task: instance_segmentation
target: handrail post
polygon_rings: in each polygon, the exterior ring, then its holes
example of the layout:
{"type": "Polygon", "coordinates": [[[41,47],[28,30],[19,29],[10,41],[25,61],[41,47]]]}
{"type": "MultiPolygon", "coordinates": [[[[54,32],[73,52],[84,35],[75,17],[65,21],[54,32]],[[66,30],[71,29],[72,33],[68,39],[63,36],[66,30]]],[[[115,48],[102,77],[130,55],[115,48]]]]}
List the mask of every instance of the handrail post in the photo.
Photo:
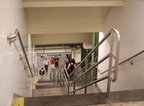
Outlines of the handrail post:
{"type": "Polygon", "coordinates": [[[120,36],[119,32],[115,29],[113,27],[113,32],[116,36],[117,34],[118,43],[117,41],[116,48],[116,55],[115,53],[116,57],[115,55],[116,60],[115,58],[115,64],[114,77],[112,80],[114,82],[117,80],[118,76],[118,68],[119,60],[119,56],[120,42],[120,36]]]}
{"type": "MultiPolygon", "coordinates": [[[[88,67],[88,57],[85,61],[85,71],[87,71],[88,67]]],[[[87,83],[87,72],[85,75],[85,86],[87,83]]],[[[86,86],[84,92],[86,95],[87,91],[87,87],[86,86]]],[[[86,50],[87,55],[88,54],[88,50],[86,50]]]]}
{"type": "Polygon", "coordinates": [[[70,92],[70,77],[68,77],[68,96],[70,92]]]}
{"type": "Polygon", "coordinates": [[[73,93],[75,96],[75,82],[72,84],[74,84],[73,87],[74,85],[73,89],[74,93],[73,93]]]}
{"type": "MultiPolygon", "coordinates": [[[[111,33],[110,40],[110,44],[111,42],[110,47],[110,51],[109,64],[109,70],[108,68],[109,72],[108,70],[108,76],[107,89],[107,96],[109,96],[110,92],[111,85],[112,77],[111,79],[112,69],[112,57],[113,43],[113,33],[111,33]]],[[[111,32],[112,32],[112,31],[111,30],[111,32]]]]}
{"type": "MultiPolygon", "coordinates": [[[[75,86],[76,82],[75,80],[73,83],[73,89],[74,93],[73,94],[75,95],[76,84],[75,86]]],[[[76,72],[74,72],[72,77],[72,81],[76,76],[76,72]]]]}

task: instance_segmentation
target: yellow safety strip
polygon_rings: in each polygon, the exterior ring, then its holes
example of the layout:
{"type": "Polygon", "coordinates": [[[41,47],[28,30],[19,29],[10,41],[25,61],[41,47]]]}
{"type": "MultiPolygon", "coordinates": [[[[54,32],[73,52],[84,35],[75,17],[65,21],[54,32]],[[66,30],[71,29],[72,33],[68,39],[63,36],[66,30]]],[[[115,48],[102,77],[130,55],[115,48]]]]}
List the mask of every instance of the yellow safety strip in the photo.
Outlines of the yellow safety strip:
{"type": "Polygon", "coordinates": [[[32,83],[36,84],[38,82],[38,78],[37,80],[32,83]]]}
{"type": "Polygon", "coordinates": [[[94,86],[97,84],[92,84],[94,86]]]}
{"type": "Polygon", "coordinates": [[[24,98],[17,98],[16,97],[14,106],[24,106],[24,98]]]}
{"type": "Polygon", "coordinates": [[[33,82],[34,84],[38,82],[36,81],[33,82]]]}
{"type": "Polygon", "coordinates": [[[33,87],[32,85],[32,89],[36,89],[36,88],[35,84],[33,87]]]}

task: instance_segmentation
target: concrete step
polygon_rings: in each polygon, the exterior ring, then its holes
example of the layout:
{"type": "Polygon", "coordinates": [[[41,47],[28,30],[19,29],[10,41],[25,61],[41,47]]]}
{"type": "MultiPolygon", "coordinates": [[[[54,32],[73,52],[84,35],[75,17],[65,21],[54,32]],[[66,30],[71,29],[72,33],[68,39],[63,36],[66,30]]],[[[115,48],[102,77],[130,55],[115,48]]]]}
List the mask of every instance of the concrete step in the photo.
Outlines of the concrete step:
{"type": "Polygon", "coordinates": [[[36,82],[39,83],[45,83],[54,82],[52,80],[44,79],[40,79],[36,82]]]}
{"type": "MultiPolygon", "coordinates": [[[[114,103],[105,104],[95,105],[89,105],[92,106],[144,106],[144,101],[135,101],[133,102],[128,102],[114,103]]],[[[88,106],[88,105],[87,104],[87,106],[88,106]]]]}
{"type": "MultiPolygon", "coordinates": [[[[66,90],[67,91],[64,85],[60,84],[61,83],[56,83],[56,82],[45,79],[41,80],[39,80],[38,83],[35,84],[35,88],[37,89],[33,90],[33,97],[46,96],[63,95],[66,95],[67,94],[66,90]]],[[[88,87],[87,88],[87,93],[98,93],[97,89],[96,91],[96,86],[90,86],[88,87]]],[[[85,90],[83,89],[78,91],[77,90],[76,94],[84,94],[85,90]]],[[[76,83],[76,89],[80,88],[81,86],[82,88],[82,84],[79,82],[80,83],[76,83]]],[[[70,86],[70,91],[74,90],[73,89],[73,85],[70,86]]]]}
{"type": "Polygon", "coordinates": [[[64,87],[63,88],[61,87],[57,88],[53,88],[45,89],[37,89],[33,90],[33,97],[37,97],[48,96],[54,96],[63,95],[67,95],[66,91],[64,87]]]}
{"type": "Polygon", "coordinates": [[[44,89],[53,88],[57,88],[64,87],[64,85],[60,85],[54,84],[52,85],[36,85],[36,89],[44,89]]]}
{"type": "MultiPolygon", "coordinates": [[[[133,90],[131,91],[127,91],[111,92],[111,93],[109,97],[106,96],[106,93],[89,94],[83,94],[71,95],[55,96],[39,97],[29,97],[25,98],[25,106],[84,106],[95,105],[108,104],[113,104],[117,103],[139,101],[144,101],[144,90],[133,90]]],[[[110,106],[112,105],[108,105],[110,106]]]]}

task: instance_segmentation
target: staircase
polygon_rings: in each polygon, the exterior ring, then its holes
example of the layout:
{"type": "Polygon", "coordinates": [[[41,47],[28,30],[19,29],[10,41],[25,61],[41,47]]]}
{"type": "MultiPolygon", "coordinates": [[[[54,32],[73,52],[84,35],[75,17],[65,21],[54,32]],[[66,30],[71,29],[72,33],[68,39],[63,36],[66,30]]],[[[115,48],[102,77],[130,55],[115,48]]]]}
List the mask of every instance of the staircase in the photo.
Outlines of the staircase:
{"type": "Polygon", "coordinates": [[[143,106],[144,96],[144,90],[139,90],[123,91],[111,92],[110,87],[111,89],[111,82],[115,82],[117,80],[118,76],[118,63],[120,39],[119,32],[115,29],[114,28],[110,30],[110,31],[93,49],[81,62],[70,75],[68,75],[66,69],[65,71],[64,65],[61,66],[58,72],[57,78],[60,83],[57,83],[53,81],[44,80],[40,80],[34,85],[36,86],[34,90],[33,91],[33,97],[27,97],[23,99],[24,103],[24,105],[17,104],[19,105],[16,106],[92,106],[96,105],[115,106],[123,106],[128,105],[132,106],[133,105],[138,104],[138,106],[143,106]],[[95,52],[100,45],[110,36],[111,36],[111,41],[110,52],[107,54],[101,59],[90,66],[88,65],[88,61],[91,56],[93,52],[95,52]],[[107,59],[109,59],[108,66],[108,70],[106,70],[107,73],[100,78],[92,79],[93,80],[88,80],[88,75],[91,75],[91,70],[95,69],[101,63],[107,59]],[[95,84],[106,79],[108,80],[107,87],[107,92],[99,93],[97,91],[95,86],[92,86],[95,84]],[[83,62],[85,65],[85,67],[80,74],[76,74],[79,72],[79,68],[83,68],[83,62]],[[116,43],[112,42],[114,41],[113,38],[115,34],[117,37],[117,39],[116,43]],[[71,83],[70,78],[72,76],[74,76],[73,80],[71,83]],[[113,45],[114,43],[118,46],[114,49],[115,46],[113,45]],[[112,67],[113,63],[115,65],[112,67]],[[115,51],[116,53],[112,52],[115,51]],[[60,84],[63,83],[63,85],[60,84]],[[83,81],[83,86],[82,84],[83,81]]]}
{"type": "MultiPolygon", "coordinates": [[[[36,87],[37,88],[33,90],[33,97],[26,97],[25,96],[23,105],[21,104],[17,104],[16,106],[143,106],[144,104],[144,90],[123,91],[115,92],[111,92],[110,96],[108,97],[107,98],[106,93],[97,93],[94,85],[90,89],[88,89],[89,94],[83,94],[82,95],[83,91],[79,91],[78,94],[72,95],[67,95],[64,85],[62,85],[53,81],[44,80],[40,80],[35,84],[36,87]]],[[[76,86],[81,86],[79,85],[78,85],[76,86]]]]}
{"type": "Polygon", "coordinates": [[[53,81],[44,80],[40,80],[35,84],[36,88],[36,89],[33,90],[33,97],[48,96],[55,96],[62,95],[66,95],[66,92],[64,86],[60,84],[58,84],[53,81]]]}

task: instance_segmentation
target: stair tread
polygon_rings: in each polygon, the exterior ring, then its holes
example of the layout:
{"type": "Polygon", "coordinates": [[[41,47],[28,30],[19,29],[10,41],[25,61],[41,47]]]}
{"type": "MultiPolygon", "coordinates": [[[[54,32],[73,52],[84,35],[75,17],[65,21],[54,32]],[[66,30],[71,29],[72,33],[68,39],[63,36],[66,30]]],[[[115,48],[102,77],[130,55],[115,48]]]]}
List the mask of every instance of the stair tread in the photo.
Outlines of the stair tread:
{"type": "Polygon", "coordinates": [[[53,88],[57,88],[64,87],[64,85],[36,85],[36,89],[42,89],[53,88]]]}
{"type": "Polygon", "coordinates": [[[45,83],[54,82],[52,80],[38,80],[37,83],[45,83]]]}
{"type": "Polygon", "coordinates": [[[39,97],[42,96],[40,97],[45,96],[53,96],[62,95],[66,95],[66,93],[65,88],[51,88],[49,89],[37,89],[33,90],[33,97],[39,97]]]}
{"type": "Polygon", "coordinates": [[[112,92],[111,93],[109,97],[106,96],[106,93],[90,94],[82,94],[72,95],[56,96],[39,97],[29,97],[25,98],[25,106],[60,106],[77,105],[93,105],[100,104],[117,103],[122,102],[139,101],[144,101],[144,90],[134,90],[130,91],[126,91],[112,92]]]}

